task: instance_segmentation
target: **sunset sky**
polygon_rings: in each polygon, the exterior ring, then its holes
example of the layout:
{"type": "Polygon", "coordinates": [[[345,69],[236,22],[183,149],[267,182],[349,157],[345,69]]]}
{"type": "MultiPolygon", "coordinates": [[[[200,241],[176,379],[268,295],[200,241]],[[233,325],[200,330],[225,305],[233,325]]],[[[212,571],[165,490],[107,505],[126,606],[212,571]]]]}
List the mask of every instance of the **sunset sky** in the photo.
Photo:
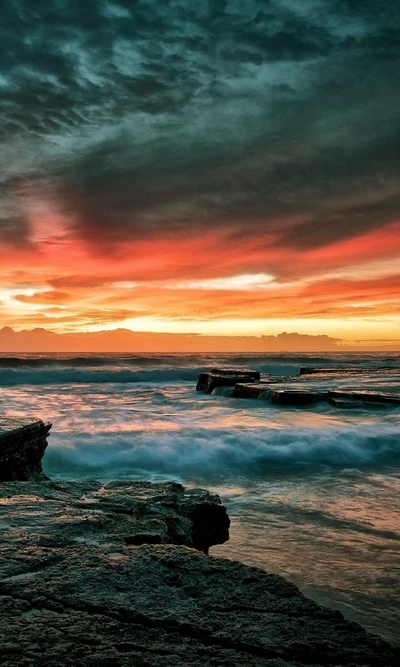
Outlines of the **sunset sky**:
{"type": "Polygon", "coordinates": [[[400,3],[396,0],[167,0],[3,0],[0,11],[0,325],[18,330],[42,327],[55,332],[77,332],[127,328],[136,331],[241,335],[271,335],[286,331],[333,336],[348,340],[400,341],[400,45],[400,3]]]}

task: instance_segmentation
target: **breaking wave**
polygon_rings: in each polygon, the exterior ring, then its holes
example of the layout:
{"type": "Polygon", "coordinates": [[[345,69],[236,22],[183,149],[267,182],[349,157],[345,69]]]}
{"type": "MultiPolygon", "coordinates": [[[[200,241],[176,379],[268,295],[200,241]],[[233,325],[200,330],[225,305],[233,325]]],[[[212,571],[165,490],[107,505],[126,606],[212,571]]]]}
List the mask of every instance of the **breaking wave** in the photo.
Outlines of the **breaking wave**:
{"type": "Polygon", "coordinates": [[[183,430],[176,432],[164,431],[150,432],[146,430],[129,433],[96,433],[95,441],[89,434],[75,434],[73,444],[69,441],[53,442],[44,459],[45,468],[51,476],[73,476],[111,478],[143,476],[151,477],[164,475],[168,478],[202,480],[236,478],[265,478],[280,471],[289,474],[305,473],[326,467],[345,468],[363,468],[376,465],[394,465],[400,463],[400,444],[397,427],[363,429],[343,427],[335,429],[273,429],[240,433],[221,429],[183,430]]]}

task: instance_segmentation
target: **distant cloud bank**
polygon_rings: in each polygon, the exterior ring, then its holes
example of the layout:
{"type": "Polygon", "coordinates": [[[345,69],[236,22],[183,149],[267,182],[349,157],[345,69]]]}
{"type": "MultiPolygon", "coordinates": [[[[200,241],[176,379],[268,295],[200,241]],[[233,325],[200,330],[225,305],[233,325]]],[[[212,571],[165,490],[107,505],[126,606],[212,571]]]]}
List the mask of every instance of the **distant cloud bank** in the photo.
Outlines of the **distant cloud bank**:
{"type": "Polygon", "coordinates": [[[58,334],[42,329],[16,332],[9,327],[0,328],[0,352],[52,353],[61,352],[180,352],[266,352],[335,352],[375,350],[400,351],[400,342],[384,343],[351,344],[323,335],[304,335],[296,333],[282,333],[276,336],[208,336],[154,333],[150,332],[140,333],[124,330],[108,331],[92,333],[58,334]]]}

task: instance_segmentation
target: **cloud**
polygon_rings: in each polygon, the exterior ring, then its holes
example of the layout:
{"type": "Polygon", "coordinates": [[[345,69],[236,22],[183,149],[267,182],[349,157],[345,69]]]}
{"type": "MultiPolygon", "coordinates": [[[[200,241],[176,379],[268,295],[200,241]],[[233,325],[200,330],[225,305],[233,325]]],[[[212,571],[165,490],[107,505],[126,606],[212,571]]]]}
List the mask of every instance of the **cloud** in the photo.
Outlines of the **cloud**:
{"type": "Polygon", "coordinates": [[[107,284],[110,280],[106,277],[96,277],[88,275],[72,275],[52,279],[47,281],[52,287],[57,288],[66,289],[70,288],[74,289],[79,288],[91,288],[100,287],[107,284]]]}
{"type": "Polygon", "coordinates": [[[70,296],[68,293],[59,291],[51,291],[47,292],[42,292],[32,295],[17,294],[13,297],[18,301],[26,303],[38,303],[42,304],[47,302],[52,303],[56,302],[59,303],[63,303],[69,300],[70,296]]]}
{"type": "MultiPolygon", "coordinates": [[[[356,3],[322,0],[304,2],[218,1],[202,4],[184,0],[167,3],[86,0],[84,11],[80,2],[14,0],[7,3],[1,26],[0,83],[3,103],[1,121],[2,141],[9,157],[0,169],[0,243],[27,244],[32,240],[32,212],[40,201],[68,219],[67,232],[97,254],[110,254],[131,243],[146,240],[198,238],[208,231],[225,233],[227,245],[236,243],[238,264],[243,240],[252,237],[260,247],[307,252],[353,238],[393,222],[400,212],[398,112],[400,93],[397,83],[400,60],[395,38],[400,18],[399,3],[356,3]]],[[[256,271],[270,272],[268,252],[256,271]]]]}

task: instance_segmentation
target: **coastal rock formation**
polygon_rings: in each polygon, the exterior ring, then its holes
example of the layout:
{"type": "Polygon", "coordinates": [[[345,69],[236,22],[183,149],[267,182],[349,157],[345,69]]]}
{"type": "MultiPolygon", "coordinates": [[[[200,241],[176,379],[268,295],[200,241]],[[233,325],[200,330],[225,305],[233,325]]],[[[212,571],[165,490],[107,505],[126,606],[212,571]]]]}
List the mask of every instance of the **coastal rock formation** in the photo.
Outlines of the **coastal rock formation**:
{"type": "Polygon", "coordinates": [[[42,483],[20,482],[5,483],[0,485],[0,519],[2,527],[2,544],[18,550],[21,560],[26,547],[30,550],[32,545],[49,546],[56,544],[68,545],[84,542],[90,544],[104,544],[117,546],[167,543],[191,547],[207,552],[210,546],[223,543],[229,539],[229,518],[218,496],[202,489],[186,489],[178,483],[124,482],[113,482],[104,485],[97,481],[63,482],[47,481],[42,483]],[[29,531],[29,540],[25,531],[29,531]]]}
{"type": "Polygon", "coordinates": [[[281,404],[282,405],[299,406],[308,405],[323,400],[327,400],[328,392],[315,392],[305,389],[295,389],[285,390],[281,389],[272,391],[270,397],[272,402],[281,404]]]}
{"type": "Polygon", "coordinates": [[[231,375],[235,376],[240,375],[246,377],[250,379],[260,380],[260,372],[256,371],[252,369],[245,369],[223,368],[212,368],[210,373],[214,374],[227,375],[231,375]]]}
{"type": "Polygon", "coordinates": [[[270,393],[270,382],[261,382],[256,384],[254,383],[237,383],[235,384],[232,396],[235,398],[257,399],[265,392],[270,393]]]}
{"type": "Polygon", "coordinates": [[[396,665],[396,650],[380,638],[366,633],[358,624],[345,621],[340,613],[323,608],[300,593],[297,587],[278,576],[228,560],[210,557],[189,548],[166,545],[152,545],[116,547],[75,542],[67,546],[36,546],[29,559],[25,551],[17,558],[14,551],[2,554],[0,588],[0,660],[3,667],[54,667],[62,666],[165,667],[291,667],[305,665],[367,665],[382,667],[396,665]]]}
{"type": "Polygon", "coordinates": [[[47,446],[47,438],[52,425],[39,420],[29,419],[19,419],[7,417],[0,417],[0,482],[16,480],[35,480],[46,479],[42,469],[41,461],[47,446]]]}
{"type": "MultiPolygon", "coordinates": [[[[295,585],[276,575],[232,561],[206,555],[210,546],[223,543],[229,538],[229,518],[218,496],[202,489],[188,489],[177,483],[72,481],[37,480],[0,483],[0,667],[158,667],[255,667],[350,666],[393,667],[398,664],[399,652],[381,638],[367,633],[358,624],[345,621],[340,612],[329,610],[306,598],[295,585]]],[[[51,425],[35,422],[38,432],[47,434],[51,425]]]]}
{"type": "Polygon", "coordinates": [[[211,394],[215,388],[220,387],[233,386],[237,383],[256,382],[260,381],[260,373],[256,371],[248,370],[220,369],[212,369],[210,373],[199,373],[195,390],[211,394]]]}
{"type": "MultiPolygon", "coordinates": [[[[366,373],[367,369],[359,368],[328,369],[324,368],[301,367],[299,376],[295,376],[300,388],[293,388],[293,376],[284,376],[263,374],[261,379],[260,373],[247,370],[243,372],[239,370],[229,369],[213,369],[208,373],[200,373],[197,381],[196,390],[207,393],[235,398],[256,399],[271,402],[278,406],[294,406],[301,407],[320,402],[328,402],[333,406],[339,408],[381,408],[387,406],[400,406],[400,395],[369,390],[335,389],[324,388],[316,391],[309,386],[311,381],[317,378],[319,382],[326,376],[327,380],[331,376],[343,372],[348,374],[353,372],[359,374],[366,373]],[[279,387],[290,383],[292,388],[279,387]]],[[[389,371],[398,376],[398,369],[390,366],[389,371]]],[[[380,367],[372,370],[377,373],[383,370],[386,372],[386,367],[380,367]]]]}

